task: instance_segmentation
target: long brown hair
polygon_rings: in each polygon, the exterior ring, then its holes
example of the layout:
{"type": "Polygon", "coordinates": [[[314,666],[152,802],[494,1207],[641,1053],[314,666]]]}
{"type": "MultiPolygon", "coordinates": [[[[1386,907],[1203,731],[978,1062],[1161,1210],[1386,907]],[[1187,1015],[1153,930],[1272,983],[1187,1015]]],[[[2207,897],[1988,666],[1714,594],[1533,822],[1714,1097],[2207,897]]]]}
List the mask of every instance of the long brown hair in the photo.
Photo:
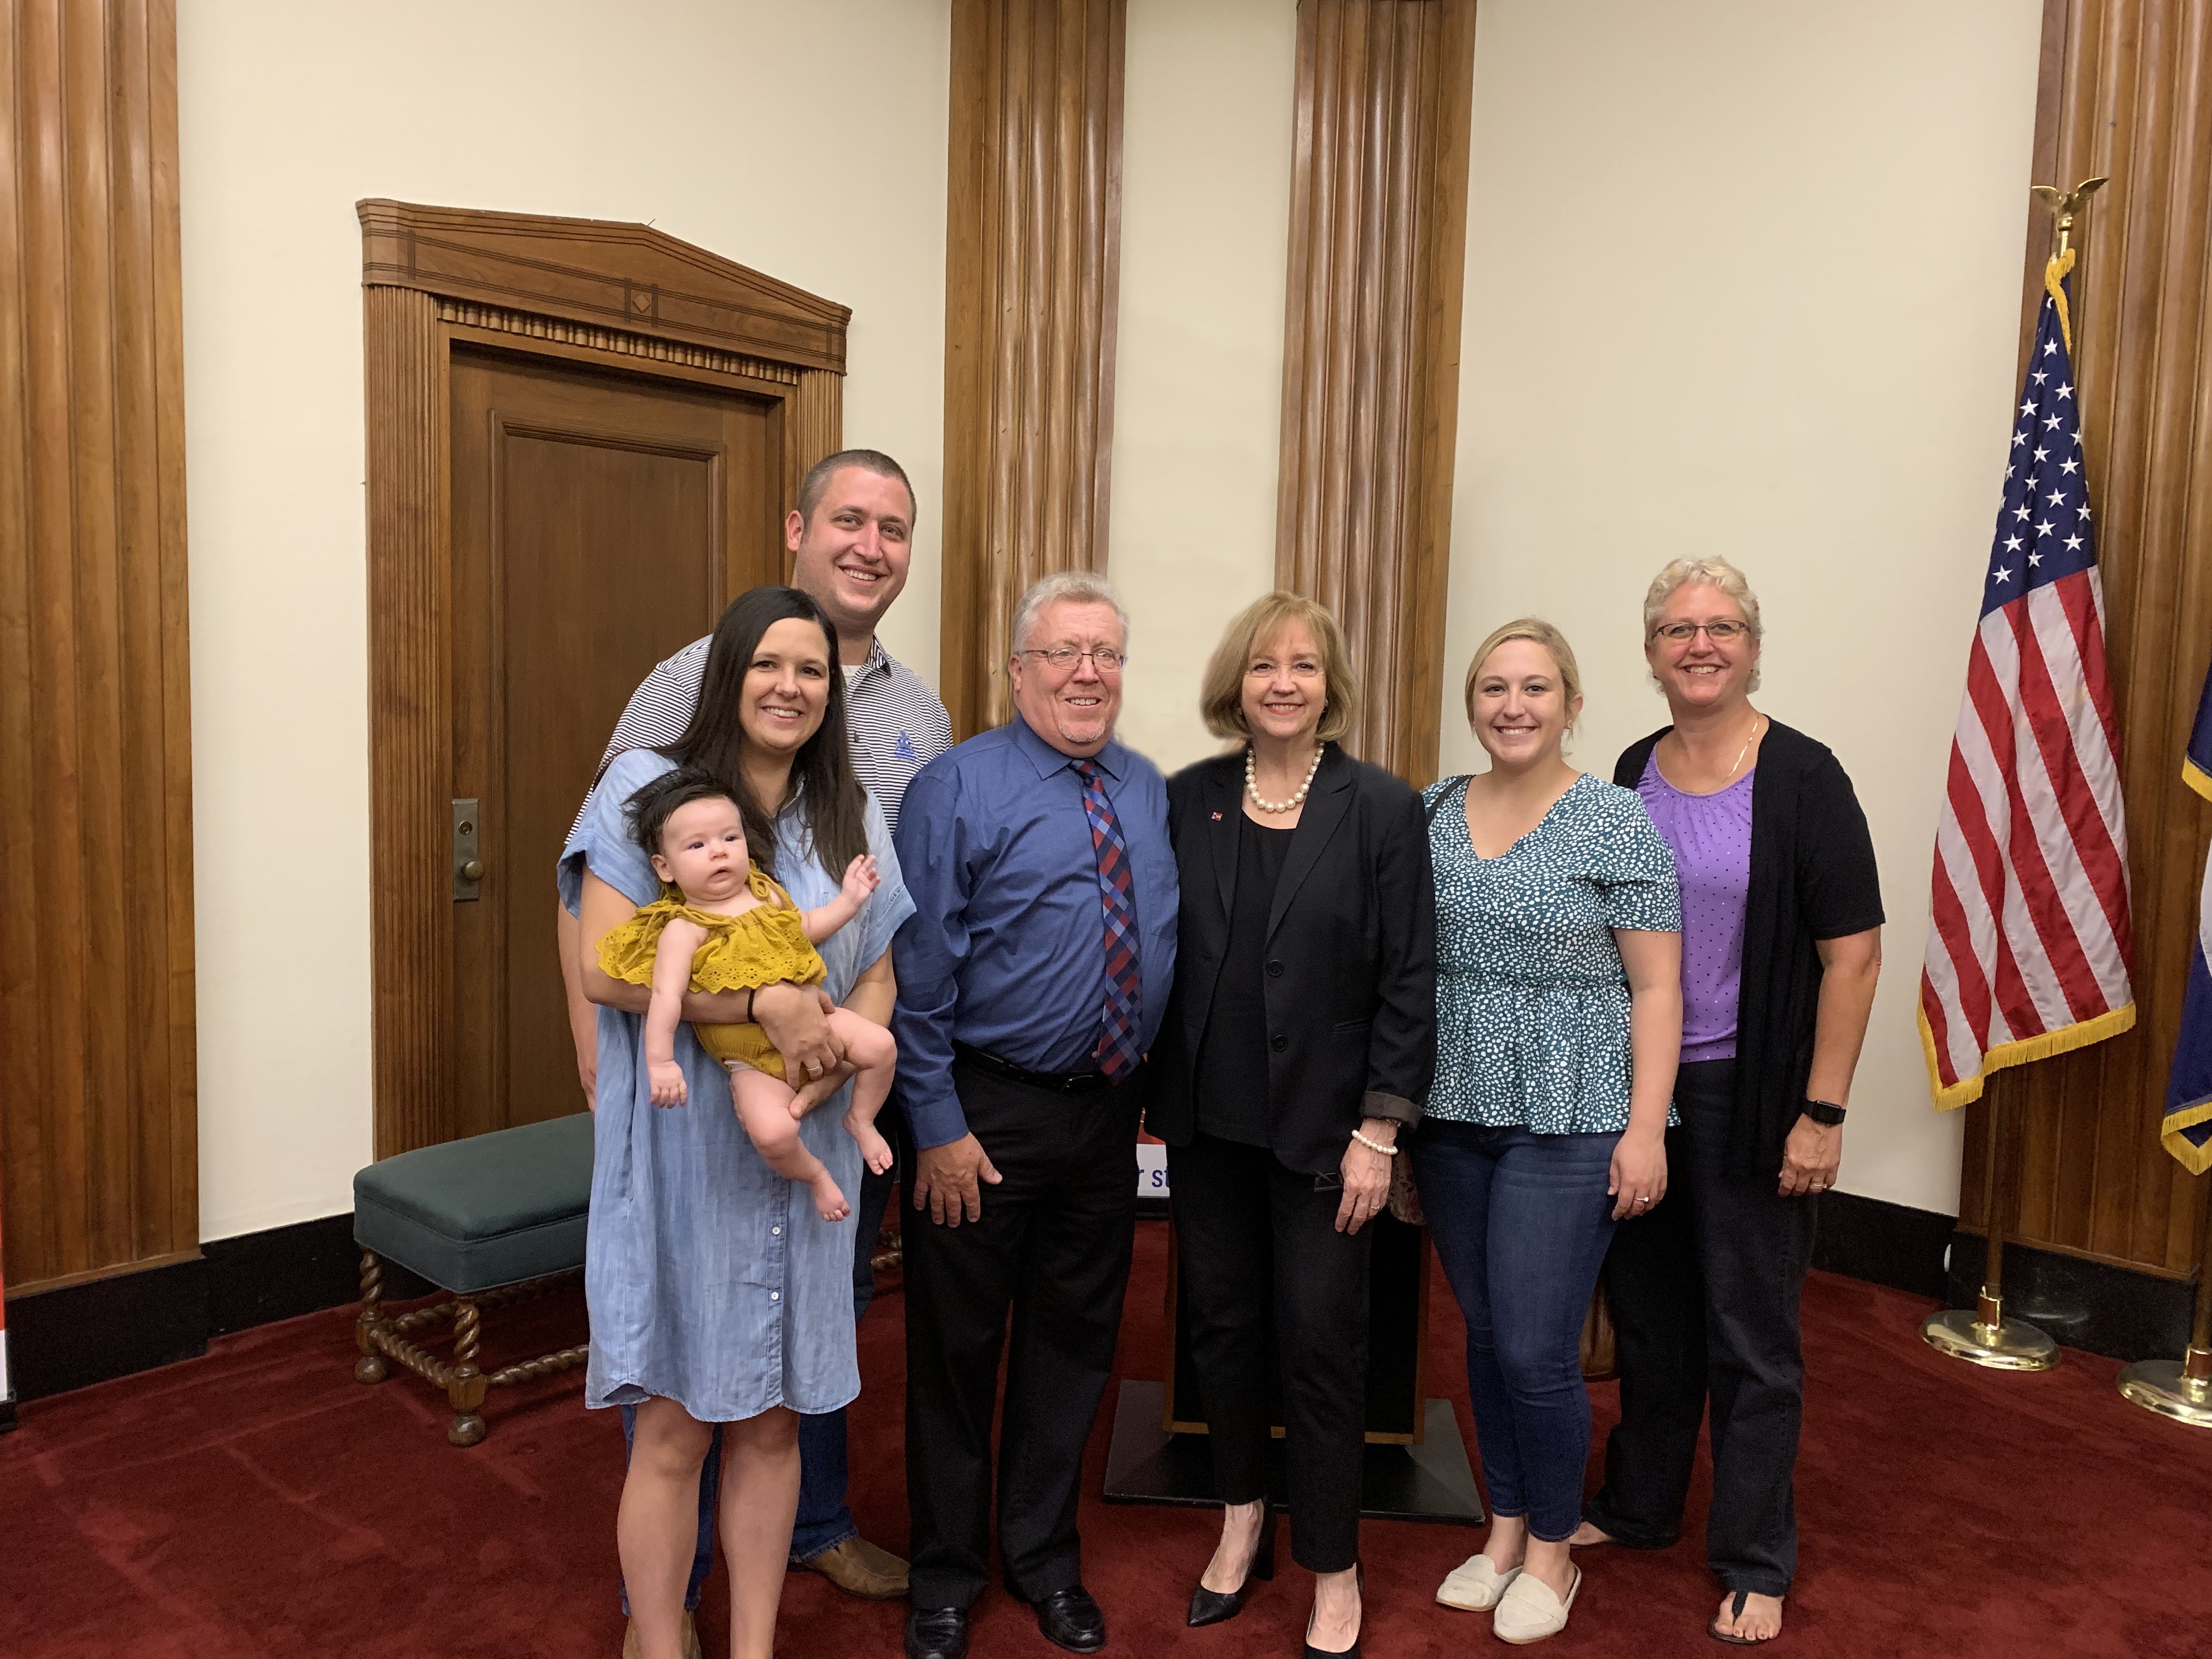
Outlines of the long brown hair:
{"type": "Polygon", "coordinates": [[[852,765],[845,708],[845,688],[836,627],[812,597],[794,587],[765,585],[742,594],[726,609],[713,635],[697,704],[682,736],[659,751],[683,765],[696,767],[727,782],[741,811],[750,860],[773,877],[776,844],[773,816],[752,794],[739,764],[746,740],[740,715],[744,684],[767,630],[782,620],[802,620],[819,627],[826,643],[830,666],[825,709],[820,726],[793,757],[792,769],[813,854],[827,873],[839,877],[853,859],[868,852],[865,793],[852,765]]]}

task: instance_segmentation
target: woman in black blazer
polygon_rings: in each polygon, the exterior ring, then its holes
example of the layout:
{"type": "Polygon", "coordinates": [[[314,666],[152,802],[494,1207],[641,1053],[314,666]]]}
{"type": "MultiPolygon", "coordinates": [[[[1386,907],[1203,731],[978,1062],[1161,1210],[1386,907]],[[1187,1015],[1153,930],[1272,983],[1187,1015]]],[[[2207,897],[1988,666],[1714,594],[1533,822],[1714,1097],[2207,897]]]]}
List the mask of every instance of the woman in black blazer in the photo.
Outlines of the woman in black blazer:
{"type": "Polygon", "coordinates": [[[1210,730],[1241,745],[1170,779],[1170,823],[1182,887],[1177,975],[1152,1063],[1148,1125],[1166,1144],[1185,1303],[1224,1521],[1220,1542],[1190,1601],[1189,1625],[1213,1624],[1240,1611],[1249,1581],[1273,1576],[1274,1529],[1265,1520],[1271,1336],[1285,1426],[1294,1559],[1318,1575],[1307,1653],[1357,1653],[1361,1618],[1357,1568],[1371,1219],[1386,1204],[1399,1138],[1419,1120],[1434,1065],[1434,904],[1427,837],[1419,797],[1399,778],[1346,756],[1334,741],[1353,725],[1358,698],[1340,626],[1324,607],[1297,595],[1276,592],[1237,617],[1209,663],[1200,708],[1210,730]]]}

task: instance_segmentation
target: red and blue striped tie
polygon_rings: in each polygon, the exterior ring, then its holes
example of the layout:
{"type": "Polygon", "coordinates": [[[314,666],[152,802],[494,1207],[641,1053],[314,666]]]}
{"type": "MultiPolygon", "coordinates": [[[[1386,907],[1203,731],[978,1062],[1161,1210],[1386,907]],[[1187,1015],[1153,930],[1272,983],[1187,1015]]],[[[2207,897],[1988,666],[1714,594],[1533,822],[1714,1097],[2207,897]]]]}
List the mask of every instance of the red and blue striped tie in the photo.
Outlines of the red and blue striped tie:
{"type": "Polygon", "coordinates": [[[1106,958],[1106,992],[1101,1030],[1096,1050],[1101,1071],[1111,1080],[1119,1082],[1137,1066],[1141,1058],[1137,1041],[1143,1000],[1133,889],[1127,848],[1111,804],[1104,793],[1103,774],[1093,760],[1081,759],[1073,764],[1083,782],[1083,801],[1094,848],[1103,918],[1106,958]]]}

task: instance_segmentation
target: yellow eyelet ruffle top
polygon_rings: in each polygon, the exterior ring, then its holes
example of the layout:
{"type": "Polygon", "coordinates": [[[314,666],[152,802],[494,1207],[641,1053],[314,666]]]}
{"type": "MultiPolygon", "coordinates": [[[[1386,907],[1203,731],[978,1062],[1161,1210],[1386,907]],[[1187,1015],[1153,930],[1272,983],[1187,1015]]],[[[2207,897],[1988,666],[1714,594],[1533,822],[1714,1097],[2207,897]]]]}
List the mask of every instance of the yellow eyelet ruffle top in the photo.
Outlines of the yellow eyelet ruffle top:
{"type": "MultiPolygon", "coordinates": [[[[621,982],[651,986],[659,939],[670,919],[680,916],[706,929],[708,936],[694,953],[689,989],[700,993],[752,989],[784,981],[811,986],[826,979],[826,965],[805,932],[800,913],[782,887],[756,868],[749,875],[748,888],[761,904],[738,915],[726,915],[690,907],[673,889],[608,933],[599,944],[599,958],[603,971],[621,982]]],[[[726,1066],[736,1061],[782,1079],[786,1074],[781,1055],[757,1024],[692,1025],[700,1045],[726,1066]]]]}

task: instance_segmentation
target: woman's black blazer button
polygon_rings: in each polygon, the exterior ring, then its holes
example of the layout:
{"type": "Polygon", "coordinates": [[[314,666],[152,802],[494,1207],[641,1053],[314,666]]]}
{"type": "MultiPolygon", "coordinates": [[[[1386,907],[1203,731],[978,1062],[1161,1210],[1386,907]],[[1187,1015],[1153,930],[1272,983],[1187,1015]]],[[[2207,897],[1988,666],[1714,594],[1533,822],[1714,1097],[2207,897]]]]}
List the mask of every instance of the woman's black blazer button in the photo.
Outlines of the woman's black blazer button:
{"type": "Polygon", "coordinates": [[[1281,1052],[1287,1048],[1288,1042],[1286,1036],[1278,1032],[1271,1039],[1271,1046],[1276,1052],[1281,1052]]]}
{"type": "Polygon", "coordinates": [[[1285,964],[1280,960],[1273,960],[1267,963],[1267,971],[1270,976],[1279,977],[1285,971],[1285,964]]]}

